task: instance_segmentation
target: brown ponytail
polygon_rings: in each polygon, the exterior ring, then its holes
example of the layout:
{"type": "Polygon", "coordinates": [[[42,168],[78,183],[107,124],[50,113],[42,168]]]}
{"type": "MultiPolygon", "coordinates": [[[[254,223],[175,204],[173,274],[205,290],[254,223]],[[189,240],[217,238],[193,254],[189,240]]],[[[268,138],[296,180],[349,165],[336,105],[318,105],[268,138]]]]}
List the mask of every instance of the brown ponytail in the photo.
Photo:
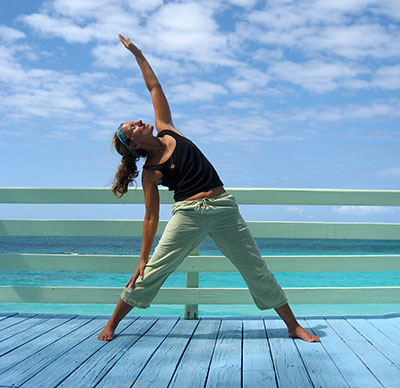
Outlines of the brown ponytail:
{"type": "Polygon", "coordinates": [[[134,180],[139,174],[139,172],[136,164],[139,160],[142,155],[144,157],[148,155],[145,151],[140,149],[136,150],[140,157],[134,157],[121,142],[115,134],[112,141],[112,146],[114,146],[116,150],[122,157],[121,164],[118,169],[115,176],[112,188],[112,191],[115,196],[121,198],[128,190],[128,186],[133,184],[134,180]]]}

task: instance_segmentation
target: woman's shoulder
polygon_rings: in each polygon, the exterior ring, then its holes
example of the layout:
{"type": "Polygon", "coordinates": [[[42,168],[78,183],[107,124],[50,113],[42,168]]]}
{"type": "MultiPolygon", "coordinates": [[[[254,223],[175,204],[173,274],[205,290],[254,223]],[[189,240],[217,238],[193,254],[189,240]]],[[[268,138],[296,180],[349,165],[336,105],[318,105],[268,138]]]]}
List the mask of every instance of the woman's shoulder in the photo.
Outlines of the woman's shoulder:
{"type": "Polygon", "coordinates": [[[182,137],[186,137],[184,134],[177,130],[174,126],[170,124],[171,125],[166,125],[162,126],[159,130],[157,127],[158,135],[156,136],[160,137],[160,135],[163,136],[169,131],[169,132],[173,132],[182,137]]]}

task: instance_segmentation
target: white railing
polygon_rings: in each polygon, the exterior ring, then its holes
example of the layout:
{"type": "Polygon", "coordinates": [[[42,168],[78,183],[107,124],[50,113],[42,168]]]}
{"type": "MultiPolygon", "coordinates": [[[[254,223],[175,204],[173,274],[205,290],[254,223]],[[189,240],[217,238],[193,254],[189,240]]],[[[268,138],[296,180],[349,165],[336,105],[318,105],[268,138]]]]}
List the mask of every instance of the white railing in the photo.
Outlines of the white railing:
{"type": "MultiPolygon", "coordinates": [[[[176,271],[186,272],[186,288],[161,288],[153,304],[185,304],[185,318],[197,318],[199,304],[253,304],[249,290],[240,288],[199,288],[199,272],[237,272],[236,268],[223,256],[198,256],[198,250],[190,255],[176,271]]],[[[226,190],[233,194],[239,204],[266,205],[352,205],[375,206],[400,206],[400,191],[304,189],[258,189],[237,188],[226,190]]],[[[400,240],[400,224],[378,223],[287,222],[248,221],[249,228],[255,237],[276,238],[376,239],[400,240]]],[[[142,231],[142,220],[0,220],[0,236],[140,236],[142,231]]],[[[0,269],[7,270],[121,271],[131,272],[137,267],[139,255],[89,255],[21,254],[5,253],[0,255],[0,269]]],[[[344,271],[400,271],[400,255],[314,255],[310,256],[263,256],[272,272],[303,272],[306,267],[307,272],[344,271]]],[[[39,204],[89,204],[144,203],[142,189],[132,190],[121,199],[116,199],[108,189],[26,188],[0,188],[0,203],[39,204]]],[[[116,303],[122,290],[117,287],[52,287],[2,286],[0,290],[0,302],[47,303],[116,303]]],[[[290,304],[400,303],[400,287],[316,287],[284,288],[290,304]]],[[[160,189],[161,203],[173,203],[172,194],[166,190],[160,189]]],[[[167,221],[160,221],[157,235],[161,234],[167,221]]]]}

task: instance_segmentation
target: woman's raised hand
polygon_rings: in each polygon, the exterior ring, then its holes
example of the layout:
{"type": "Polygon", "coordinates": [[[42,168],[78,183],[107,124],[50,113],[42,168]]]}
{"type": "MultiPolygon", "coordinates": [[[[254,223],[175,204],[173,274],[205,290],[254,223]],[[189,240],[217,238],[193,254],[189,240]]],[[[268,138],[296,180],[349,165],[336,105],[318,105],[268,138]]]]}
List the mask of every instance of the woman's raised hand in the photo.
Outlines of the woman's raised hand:
{"type": "Polygon", "coordinates": [[[120,34],[118,34],[120,40],[124,46],[136,56],[137,55],[141,55],[142,53],[140,49],[131,42],[127,36],[125,37],[124,37],[120,34]]]}

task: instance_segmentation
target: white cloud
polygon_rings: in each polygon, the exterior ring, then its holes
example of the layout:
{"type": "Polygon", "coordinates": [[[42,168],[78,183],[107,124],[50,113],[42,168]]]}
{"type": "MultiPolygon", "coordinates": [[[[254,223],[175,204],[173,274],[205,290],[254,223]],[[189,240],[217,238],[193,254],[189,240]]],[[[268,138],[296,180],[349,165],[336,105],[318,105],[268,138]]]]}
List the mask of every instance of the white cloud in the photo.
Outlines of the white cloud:
{"type": "Polygon", "coordinates": [[[271,64],[268,72],[276,77],[276,79],[290,82],[300,86],[307,90],[322,93],[329,92],[346,85],[346,82],[355,80],[357,76],[366,72],[366,68],[352,66],[344,63],[330,63],[314,60],[303,63],[297,63],[286,60],[271,64]]]}
{"type": "Polygon", "coordinates": [[[228,0],[227,2],[237,6],[240,6],[246,8],[251,8],[256,4],[258,0],[228,0]]]}
{"type": "Polygon", "coordinates": [[[163,5],[163,0],[127,0],[127,3],[130,7],[132,9],[135,11],[145,12],[152,11],[157,8],[163,5]]]}
{"type": "Polygon", "coordinates": [[[0,39],[8,43],[14,42],[14,41],[25,38],[25,33],[16,29],[8,27],[4,25],[0,25],[0,39]]]}
{"type": "Polygon", "coordinates": [[[294,206],[288,206],[290,207],[286,207],[286,211],[290,213],[297,214],[299,215],[304,214],[304,208],[302,208],[294,206]]]}
{"type": "MultiPolygon", "coordinates": [[[[377,0],[330,1],[322,0],[306,0],[293,2],[273,0],[268,2],[264,10],[259,10],[248,13],[248,23],[241,23],[238,27],[238,33],[250,40],[283,47],[294,48],[305,55],[313,57],[319,54],[329,55],[333,54],[348,58],[362,58],[366,57],[379,58],[390,58],[400,56],[400,44],[397,38],[400,30],[395,24],[368,22],[365,16],[365,12],[373,12],[378,15],[383,13],[390,17],[389,9],[393,11],[396,7],[398,16],[400,13],[399,8],[392,1],[390,7],[377,0]]],[[[375,18],[369,18],[372,22],[375,18]]]]}
{"type": "Polygon", "coordinates": [[[400,31],[398,28],[397,33],[388,31],[387,28],[377,24],[356,24],[352,25],[347,25],[329,26],[320,30],[317,34],[305,37],[304,42],[306,50],[314,52],[319,51],[329,54],[334,54],[348,58],[360,58],[364,57],[381,58],[389,58],[393,56],[399,56],[400,44],[397,39],[393,39],[400,31]]]}
{"type": "Polygon", "coordinates": [[[354,103],[343,105],[319,106],[302,108],[300,109],[295,108],[289,112],[275,115],[276,120],[281,120],[319,122],[331,121],[366,120],[385,118],[395,118],[400,117],[400,100],[398,99],[390,98],[385,100],[375,100],[369,101],[364,104],[358,104],[354,103]]]}
{"type": "Polygon", "coordinates": [[[396,176],[400,176],[400,166],[398,167],[391,167],[383,170],[379,172],[379,174],[386,175],[396,176]]]}
{"type": "Polygon", "coordinates": [[[93,40],[104,42],[116,41],[118,33],[130,34],[140,26],[138,13],[133,10],[129,12],[123,8],[125,2],[104,0],[99,2],[92,0],[83,2],[77,1],[57,0],[39,13],[35,13],[28,15],[23,15],[19,18],[32,28],[45,36],[54,37],[59,37],[71,43],[87,43],[93,40]]]}
{"type": "Polygon", "coordinates": [[[171,101],[178,102],[201,101],[210,101],[219,95],[223,95],[227,93],[226,89],[221,86],[221,85],[203,81],[196,81],[189,84],[188,83],[175,85],[170,87],[171,97],[171,101]]]}
{"type": "Polygon", "coordinates": [[[170,2],[164,5],[161,0],[144,1],[122,0],[113,1],[107,0],[100,1],[90,0],[86,2],[63,0],[56,0],[38,13],[21,16],[20,19],[36,31],[48,37],[60,37],[71,43],[87,43],[93,40],[97,42],[93,50],[97,63],[104,66],[117,67],[118,63],[111,55],[107,57],[106,51],[111,46],[103,45],[116,41],[118,33],[129,36],[138,46],[152,50],[158,54],[171,55],[178,59],[211,65],[235,66],[238,62],[234,58],[229,45],[229,36],[219,31],[219,27],[214,18],[214,13],[219,10],[222,4],[210,2],[199,3],[195,2],[170,2]]]}
{"type": "Polygon", "coordinates": [[[372,206],[342,206],[338,207],[334,207],[332,212],[337,213],[343,215],[355,215],[364,216],[376,214],[386,214],[390,212],[390,209],[386,207],[372,206]]]}
{"type": "Polygon", "coordinates": [[[44,14],[34,13],[36,14],[27,15],[22,17],[23,21],[40,32],[49,36],[64,38],[67,42],[76,43],[86,43],[90,41],[92,37],[90,26],[80,27],[70,20],[65,18],[55,18],[44,14]]]}
{"type": "Polygon", "coordinates": [[[264,90],[270,78],[264,70],[264,72],[249,66],[240,66],[234,70],[235,76],[230,78],[226,81],[226,85],[235,93],[242,94],[244,93],[249,94],[253,94],[264,90]]]}
{"type": "Polygon", "coordinates": [[[396,65],[388,66],[382,66],[376,71],[372,80],[372,84],[373,86],[391,90],[400,89],[400,65],[396,65]]]}
{"type": "Polygon", "coordinates": [[[231,59],[228,54],[227,38],[223,34],[218,31],[218,26],[213,17],[213,10],[200,4],[193,2],[185,3],[170,3],[161,8],[151,16],[147,24],[148,28],[151,29],[151,35],[147,36],[149,46],[151,39],[152,46],[157,45],[157,52],[164,52],[170,55],[177,56],[197,62],[220,64],[227,64],[231,63],[231,59]]]}

